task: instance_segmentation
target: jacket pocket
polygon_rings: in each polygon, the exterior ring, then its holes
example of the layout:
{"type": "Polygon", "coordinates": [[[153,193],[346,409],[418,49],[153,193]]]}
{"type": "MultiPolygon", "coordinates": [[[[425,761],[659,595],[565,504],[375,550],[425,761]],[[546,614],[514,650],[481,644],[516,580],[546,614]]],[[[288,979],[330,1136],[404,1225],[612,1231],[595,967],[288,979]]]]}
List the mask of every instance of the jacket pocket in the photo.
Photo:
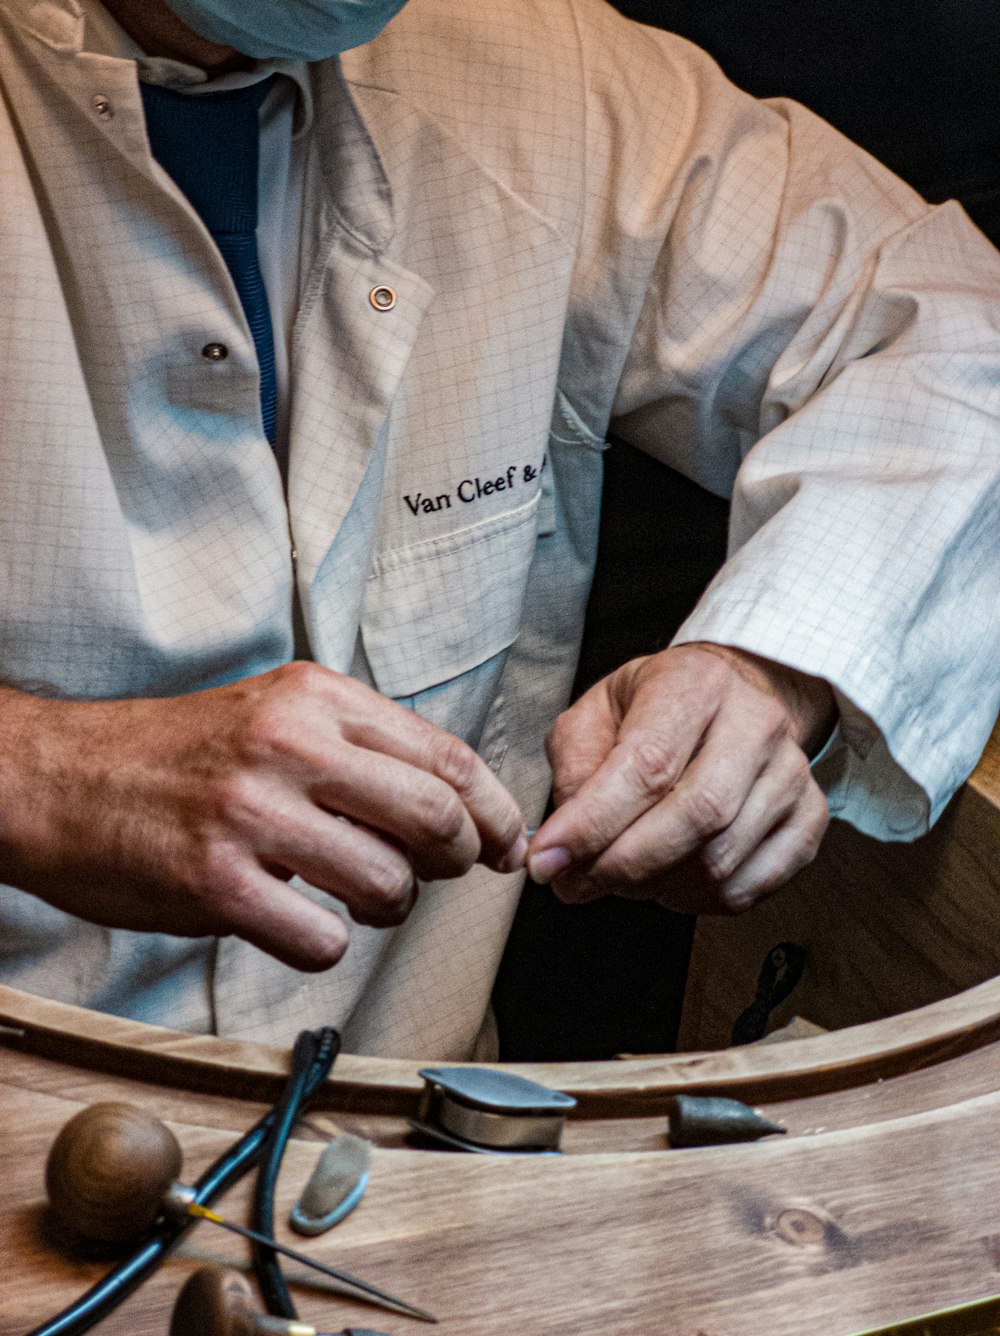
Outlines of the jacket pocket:
{"type": "Polygon", "coordinates": [[[473,669],[508,648],[517,636],[536,537],[540,492],[514,510],[444,536],[376,556],[361,617],[361,635],[372,676],[380,692],[393,698],[414,696],[473,669]]]}

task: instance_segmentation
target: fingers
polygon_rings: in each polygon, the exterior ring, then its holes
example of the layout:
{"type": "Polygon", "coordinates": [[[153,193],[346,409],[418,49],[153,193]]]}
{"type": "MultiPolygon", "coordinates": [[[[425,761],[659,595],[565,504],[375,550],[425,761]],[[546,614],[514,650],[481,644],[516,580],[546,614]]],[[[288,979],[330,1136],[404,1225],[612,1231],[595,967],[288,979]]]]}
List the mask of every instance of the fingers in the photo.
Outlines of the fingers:
{"type": "Polygon", "coordinates": [[[348,945],[347,927],[335,912],[317,905],[277,877],[250,863],[236,873],[225,906],[225,926],[220,930],[238,936],[292,968],[306,972],[318,972],[332,967],[343,957],[348,945]]]}
{"type": "MultiPolygon", "coordinates": [[[[417,875],[428,881],[461,876],[479,859],[482,846],[480,835],[465,804],[452,786],[436,776],[390,756],[347,745],[338,754],[335,772],[312,787],[310,795],[319,805],[381,831],[405,850],[417,875]]],[[[317,771],[323,758],[317,758],[317,771]]]]}
{"type": "Polygon", "coordinates": [[[561,718],[549,739],[560,806],[533,839],[528,868],[536,881],[550,881],[559,899],[580,904],[607,895],[655,899],[674,908],[731,912],[776,889],[814,858],[829,818],[825,799],[814,782],[800,743],[798,721],[780,693],[757,681],[767,670],[754,663],[754,673],[737,672],[724,656],[691,646],[627,666],[593,690],[561,718]]]}
{"type": "Polygon", "coordinates": [[[595,685],[558,719],[546,741],[546,749],[552,770],[552,790],[554,803],[558,808],[577,794],[580,789],[600,768],[616,744],[620,722],[611,693],[611,684],[606,680],[595,685]]]}
{"type": "Polygon", "coordinates": [[[545,884],[569,869],[588,867],[640,817],[667,797],[680,779],[718,708],[718,694],[712,681],[722,673],[711,659],[700,678],[691,662],[678,656],[665,673],[656,672],[642,681],[642,661],[631,664],[597,686],[558,720],[549,738],[550,757],[562,803],[536,835],[528,866],[534,880],[545,884]],[[585,778],[586,765],[599,762],[585,778]]]}
{"type": "Polygon", "coordinates": [[[356,922],[375,927],[392,927],[404,921],[416,901],[417,889],[413,870],[406,855],[373,832],[344,819],[324,813],[304,802],[283,813],[279,837],[269,840],[265,861],[294,871],[313,886],[344,901],[356,922]]]}
{"type": "Polygon", "coordinates": [[[815,858],[829,823],[829,809],[825,797],[816,785],[810,781],[809,788],[786,821],[773,830],[754,850],[734,874],[721,883],[720,891],[724,907],[729,912],[738,912],[751,906],[785,884],[815,858]]]}
{"type": "Polygon", "coordinates": [[[463,743],[359,683],[313,665],[294,664],[268,675],[256,683],[241,750],[242,764],[221,783],[218,805],[219,822],[257,869],[244,874],[245,890],[224,908],[226,931],[234,931],[297,968],[317,969],[337,960],[347,945],[344,923],[283,884],[281,877],[290,872],[343,901],[356,921],[375,927],[395,927],[407,917],[417,897],[417,875],[430,880],[461,875],[479,859],[499,867],[526,852],[521,811],[478,756],[463,743]],[[263,877],[270,893],[262,897],[263,877]]]}
{"type": "Polygon", "coordinates": [[[266,775],[281,774],[324,806],[379,830],[408,850],[419,873],[431,878],[461,875],[477,860],[504,872],[522,864],[526,846],[522,816],[514,799],[470,746],[361,683],[313,664],[293,663],[257,679],[249,723],[249,737],[241,743],[251,768],[266,775]]]}
{"type": "Polygon", "coordinates": [[[672,911],[689,914],[732,914],[744,911],[783,886],[815,858],[829,823],[829,807],[820,789],[811,781],[784,820],[769,830],[751,850],[747,858],[729,876],[722,878],[706,867],[703,850],[644,878],[634,878],[617,864],[617,849],[611,849],[605,861],[590,874],[557,879],[552,888],[558,898],[567,903],[584,903],[609,895],[627,899],[653,899],[672,911]]]}
{"type": "MultiPolygon", "coordinates": [[[[808,762],[803,752],[793,744],[787,742],[751,787],[735,819],[702,849],[701,860],[708,876],[720,886],[726,884],[770,833],[791,817],[800,803],[812,800],[807,791],[817,788],[812,781],[808,762]]],[[[820,795],[824,812],[827,805],[820,795]]]]}
{"type": "MultiPolygon", "coordinates": [[[[508,871],[522,864],[526,846],[522,813],[514,799],[470,746],[402,707],[354,683],[349,686],[368,693],[363,712],[353,712],[342,723],[345,739],[368,754],[390,757],[447,785],[460,801],[475,830],[480,846],[478,859],[497,870],[508,871]]],[[[455,809],[444,800],[440,792],[422,784],[407,782],[394,804],[400,837],[414,842],[415,856],[425,860],[431,853],[431,844],[444,844],[443,857],[465,857],[459,851],[468,848],[468,834],[455,809]]],[[[357,814],[373,825],[371,815],[357,814]]]]}
{"type": "MultiPolygon", "coordinates": [[[[560,881],[558,894],[564,899],[576,901],[591,900],[601,895],[633,891],[654,881],[662,871],[720,839],[742,818],[751,794],[755,792],[766,761],[756,750],[731,750],[729,730],[724,725],[711,731],[703,747],[676,785],[632,822],[591,864],[569,870],[560,881]]],[[[766,796],[751,802],[751,810],[766,806],[766,796]]],[[[772,791],[780,785],[770,784],[772,791]]]]}
{"type": "Polygon", "coordinates": [[[362,684],[313,664],[293,663],[260,675],[173,699],[53,705],[41,728],[34,700],[28,722],[39,736],[37,778],[24,791],[42,795],[11,843],[18,885],[69,911],[111,927],[194,936],[235,933],[297,969],[318,970],[334,965],[347,947],[347,928],[337,916],[286,884],[295,873],[343,902],[358,921],[384,927],[402,922],[416,899],[416,876],[432,880],[462,874],[478,859],[505,870],[520,863],[526,850],[521,813],[510,795],[469,747],[362,684]]]}

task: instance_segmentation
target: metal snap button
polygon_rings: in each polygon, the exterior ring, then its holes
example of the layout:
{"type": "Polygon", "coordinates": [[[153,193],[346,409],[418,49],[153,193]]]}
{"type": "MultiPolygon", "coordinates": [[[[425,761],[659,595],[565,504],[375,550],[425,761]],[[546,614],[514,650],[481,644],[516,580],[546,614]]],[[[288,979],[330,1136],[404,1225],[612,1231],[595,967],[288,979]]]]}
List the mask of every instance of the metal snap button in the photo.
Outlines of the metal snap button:
{"type": "Polygon", "coordinates": [[[398,299],[397,294],[393,288],[386,285],[378,285],[371,290],[369,297],[370,302],[374,309],[380,312],[388,312],[395,308],[398,299]]]}
{"type": "Polygon", "coordinates": [[[229,356],[229,351],[226,345],[216,342],[205,344],[205,346],[202,350],[202,356],[207,360],[213,362],[220,362],[225,360],[229,356]]]}
{"type": "Polygon", "coordinates": [[[105,120],[109,120],[113,118],[114,114],[114,106],[108,97],[101,94],[96,94],[92,100],[92,105],[95,112],[98,117],[105,120]]]}

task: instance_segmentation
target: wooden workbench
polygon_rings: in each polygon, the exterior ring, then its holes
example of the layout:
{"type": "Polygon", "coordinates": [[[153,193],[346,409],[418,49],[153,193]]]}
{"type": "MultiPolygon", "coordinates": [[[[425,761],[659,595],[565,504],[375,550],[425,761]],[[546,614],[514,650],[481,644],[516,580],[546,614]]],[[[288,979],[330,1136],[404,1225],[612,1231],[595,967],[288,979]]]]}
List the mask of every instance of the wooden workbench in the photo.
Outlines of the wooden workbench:
{"type": "MultiPolygon", "coordinates": [[[[282,1218],[313,1167],[320,1138],[337,1125],[361,1128],[379,1140],[365,1202],[345,1223],[305,1248],[437,1312],[442,1336],[599,1336],[621,1331],[649,1336],[837,1336],[1000,1289],[1000,1092],[1000,983],[993,982],[923,1012],[815,1039],[709,1055],[523,1071],[571,1089],[582,1101],[560,1159],[503,1159],[399,1149],[419,1086],[415,1064],[344,1058],[287,1156],[278,1203],[282,1218]],[[676,1090],[726,1092],[759,1100],[789,1135],[746,1146],[686,1151],[666,1149],[664,1110],[676,1090]]],[[[193,1176],[255,1119],[278,1084],[287,1055],[271,1050],[154,1030],[0,990],[0,1023],[22,1033],[2,1035],[0,1094],[0,1334],[22,1334],[94,1282],[102,1267],[65,1257],[48,1245],[44,1228],[43,1165],[55,1132],[79,1107],[99,1099],[128,1098],[167,1119],[184,1147],[186,1172],[193,1176]]],[[[208,1258],[246,1261],[240,1241],[203,1224],[145,1287],[100,1327],[111,1336],[166,1336],[171,1304],[186,1274],[208,1258]]],[[[299,1289],[301,1314],[332,1332],[353,1324],[397,1334],[416,1332],[422,1324],[332,1298],[313,1285],[299,1289]]],[[[246,1187],[226,1198],[226,1213],[243,1219],[246,1187]]]]}
{"type": "MultiPolygon", "coordinates": [[[[288,1239],[438,1313],[444,1336],[841,1336],[1000,1290],[1000,979],[964,987],[989,973],[1000,944],[1000,748],[997,737],[939,834],[909,850],[879,850],[867,863],[850,833],[840,836],[825,864],[841,887],[827,885],[817,914],[828,926],[838,890],[859,923],[836,921],[849,942],[864,942],[863,967],[874,975],[920,957],[927,986],[942,999],[904,1014],[793,1042],[617,1062],[515,1068],[579,1098],[562,1157],[505,1159],[408,1149],[405,1118],[416,1109],[421,1063],[342,1057],[288,1151],[278,1197],[281,1220],[309,1175],[323,1138],[340,1126],[363,1131],[377,1142],[369,1189],[358,1211],[319,1240],[288,1239]],[[673,1093],[725,1093],[760,1105],[788,1134],[744,1147],[675,1151],[666,1148],[665,1117],[673,1093]],[[895,880],[906,900],[895,917],[883,899],[895,880]]],[[[276,1049],[160,1030],[0,990],[0,1336],[20,1336],[88,1288],[104,1268],[55,1251],[45,1233],[43,1169],[55,1133],[80,1106],[109,1098],[131,1100],[168,1121],[181,1140],[190,1179],[252,1123],[281,1087],[289,1055],[276,1049]]],[[[201,1224],[147,1285],[101,1326],[106,1336],[166,1336],[173,1299],[191,1269],[209,1259],[247,1262],[241,1241],[201,1224]]],[[[423,1324],[337,1299],[313,1284],[297,1289],[301,1315],[331,1333],[353,1324],[405,1336],[423,1324]]],[[[727,970],[752,989],[757,949],[788,929],[780,914],[793,913],[799,934],[813,932],[808,917],[786,897],[761,924],[730,928],[720,950],[727,970]]],[[[740,993],[737,987],[725,1007],[700,1005],[701,1025],[725,1029],[740,993]]],[[[245,1184],[224,1200],[226,1214],[246,1218],[245,1184]]],[[[829,971],[820,970],[811,995],[821,1008],[829,971]]]]}

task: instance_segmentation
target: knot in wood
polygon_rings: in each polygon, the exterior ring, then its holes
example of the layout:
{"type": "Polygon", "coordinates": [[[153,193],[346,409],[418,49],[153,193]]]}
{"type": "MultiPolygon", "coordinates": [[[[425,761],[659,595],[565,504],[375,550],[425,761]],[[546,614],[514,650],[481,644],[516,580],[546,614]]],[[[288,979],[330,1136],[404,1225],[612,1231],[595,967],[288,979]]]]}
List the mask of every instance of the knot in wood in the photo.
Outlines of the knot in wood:
{"type": "Polygon", "coordinates": [[[795,1246],[820,1246],[826,1241],[827,1223],[817,1215],[802,1208],[793,1208],[781,1212],[775,1222],[775,1230],[782,1239],[795,1246]]]}

